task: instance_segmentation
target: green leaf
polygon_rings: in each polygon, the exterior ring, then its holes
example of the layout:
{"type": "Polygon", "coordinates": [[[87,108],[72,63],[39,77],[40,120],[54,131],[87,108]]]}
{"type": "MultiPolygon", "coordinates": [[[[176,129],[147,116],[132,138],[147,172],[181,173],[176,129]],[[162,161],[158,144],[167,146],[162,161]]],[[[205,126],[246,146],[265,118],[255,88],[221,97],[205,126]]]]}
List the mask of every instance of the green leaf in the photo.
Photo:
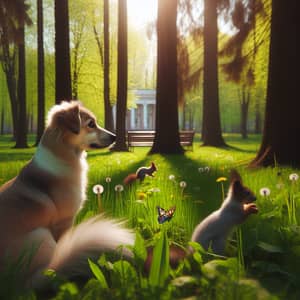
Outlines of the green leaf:
{"type": "Polygon", "coordinates": [[[153,253],[153,258],[150,271],[149,280],[150,285],[155,286],[163,286],[165,281],[167,278],[169,274],[169,246],[168,242],[167,233],[164,231],[161,236],[154,248],[153,253]]]}
{"type": "Polygon", "coordinates": [[[115,275],[116,275],[114,279],[115,279],[116,287],[122,286],[131,287],[136,285],[138,277],[136,271],[133,267],[129,262],[124,260],[116,261],[113,265],[113,271],[115,275]]]}
{"type": "Polygon", "coordinates": [[[93,263],[89,258],[88,261],[90,268],[92,272],[99,282],[104,289],[108,289],[108,285],[104,275],[99,267],[99,266],[94,263],[93,263]]]}
{"type": "Polygon", "coordinates": [[[257,243],[258,247],[259,247],[265,251],[271,253],[284,253],[284,251],[278,246],[273,245],[263,242],[262,243],[261,241],[257,243]]]}
{"type": "Polygon", "coordinates": [[[140,234],[138,233],[136,233],[136,237],[135,242],[133,249],[135,260],[138,264],[138,266],[143,267],[145,261],[147,257],[147,251],[145,245],[144,240],[140,234]]]}

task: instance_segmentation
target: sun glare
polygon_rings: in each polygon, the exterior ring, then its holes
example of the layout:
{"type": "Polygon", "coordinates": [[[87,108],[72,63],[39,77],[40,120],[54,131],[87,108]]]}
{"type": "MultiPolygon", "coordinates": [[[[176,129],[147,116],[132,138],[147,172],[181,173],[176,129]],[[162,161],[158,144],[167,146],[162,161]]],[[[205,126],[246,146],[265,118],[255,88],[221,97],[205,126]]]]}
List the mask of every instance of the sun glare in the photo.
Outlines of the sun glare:
{"type": "Polygon", "coordinates": [[[130,23],[136,27],[141,28],[139,27],[144,27],[146,24],[155,20],[157,15],[157,0],[127,0],[128,12],[128,18],[130,23]]]}

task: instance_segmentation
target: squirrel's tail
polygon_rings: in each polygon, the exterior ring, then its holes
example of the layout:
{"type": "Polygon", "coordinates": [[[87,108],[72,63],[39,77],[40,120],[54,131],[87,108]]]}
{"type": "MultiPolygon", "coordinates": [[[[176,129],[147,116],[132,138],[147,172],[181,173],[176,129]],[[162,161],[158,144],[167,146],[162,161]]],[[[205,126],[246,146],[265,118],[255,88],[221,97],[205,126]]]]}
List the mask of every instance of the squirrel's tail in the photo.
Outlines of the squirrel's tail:
{"type": "Polygon", "coordinates": [[[95,217],[82,223],[71,229],[58,241],[57,246],[50,262],[48,268],[53,269],[58,273],[66,276],[85,275],[89,273],[88,258],[97,258],[104,252],[115,252],[120,251],[122,257],[130,258],[132,255],[131,251],[125,247],[121,248],[121,246],[132,245],[134,244],[135,236],[130,230],[123,227],[123,224],[109,219],[95,217]]]}
{"type": "Polygon", "coordinates": [[[123,182],[125,185],[129,185],[133,183],[133,182],[137,180],[138,176],[137,178],[137,174],[133,173],[131,174],[129,174],[123,181],[123,182]]]}

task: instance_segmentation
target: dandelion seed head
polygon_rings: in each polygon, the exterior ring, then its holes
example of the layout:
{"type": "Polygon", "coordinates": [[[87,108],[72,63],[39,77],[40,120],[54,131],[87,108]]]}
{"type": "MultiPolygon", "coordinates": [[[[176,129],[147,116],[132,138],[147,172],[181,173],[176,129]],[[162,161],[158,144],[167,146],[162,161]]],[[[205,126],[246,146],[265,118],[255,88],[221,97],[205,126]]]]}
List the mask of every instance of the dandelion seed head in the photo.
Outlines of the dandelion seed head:
{"type": "Polygon", "coordinates": [[[187,184],[185,181],[181,181],[179,184],[182,189],[186,188],[187,184]]]}
{"type": "Polygon", "coordinates": [[[102,194],[104,190],[104,187],[102,185],[98,184],[97,184],[93,186],[93,190],[92,188],[94,194],[102,194]]]}
{"type": "Polygon", "coordinates": [[[169,174],[169,180],[173,181],[174,179],[175,181],[175,175],[171,174],[170,176],[169,174]]]}
{"type": "Polygon", "coordinates": [[[203,167],[199,167],[198,170],[199,173],[203,173],[204,172],[204,168],[203,167]]]}
{"type": "Polygon", "coordinates": [[[122,192],[124,189],[123,185],[119,184],[115,186],[115,191],[118,192],[122,192]]]}
{"type": "Polygon", "coordinates": [[[293,173],[289,175],[289,179],[292,181],[297,181],[299,179],[299,175],[297,173],[293,173]]]}
{"type": "Polygon", "coordinates": [[[106,177],[105,181],[107,182],[105,183],[110,183],[111,181],[111,177],[106,177]]]}
{"type": "Polygon", "coordinates": [[[265,187],[264,187],[260,189],[260,195],[265,197],[270,195],[271,191],[269,188],[265,187]]]}

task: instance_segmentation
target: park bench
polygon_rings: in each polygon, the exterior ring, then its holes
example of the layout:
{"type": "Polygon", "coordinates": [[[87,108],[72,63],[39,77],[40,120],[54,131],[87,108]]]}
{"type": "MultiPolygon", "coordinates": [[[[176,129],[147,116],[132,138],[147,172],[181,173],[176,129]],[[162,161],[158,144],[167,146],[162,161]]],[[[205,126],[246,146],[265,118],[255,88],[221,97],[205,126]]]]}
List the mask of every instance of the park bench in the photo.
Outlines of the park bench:
{"type": "MultiPolygon", "coordinates": [[[[155,132],[156,131],[145,131],[139,130],[135,131],[129,130],[127,133],[127,138],[128,146],[131,150],[134,147],[144,146],[143,147],[149,146],[147,147],[152,146],[154,140],[155,132]]],[[[180,143],[183,147],[187,147],[191,150],[193,146],[193,142],[195,131],[191,130],[190,130],[179,131],[180,137],[180,143]]]]}

